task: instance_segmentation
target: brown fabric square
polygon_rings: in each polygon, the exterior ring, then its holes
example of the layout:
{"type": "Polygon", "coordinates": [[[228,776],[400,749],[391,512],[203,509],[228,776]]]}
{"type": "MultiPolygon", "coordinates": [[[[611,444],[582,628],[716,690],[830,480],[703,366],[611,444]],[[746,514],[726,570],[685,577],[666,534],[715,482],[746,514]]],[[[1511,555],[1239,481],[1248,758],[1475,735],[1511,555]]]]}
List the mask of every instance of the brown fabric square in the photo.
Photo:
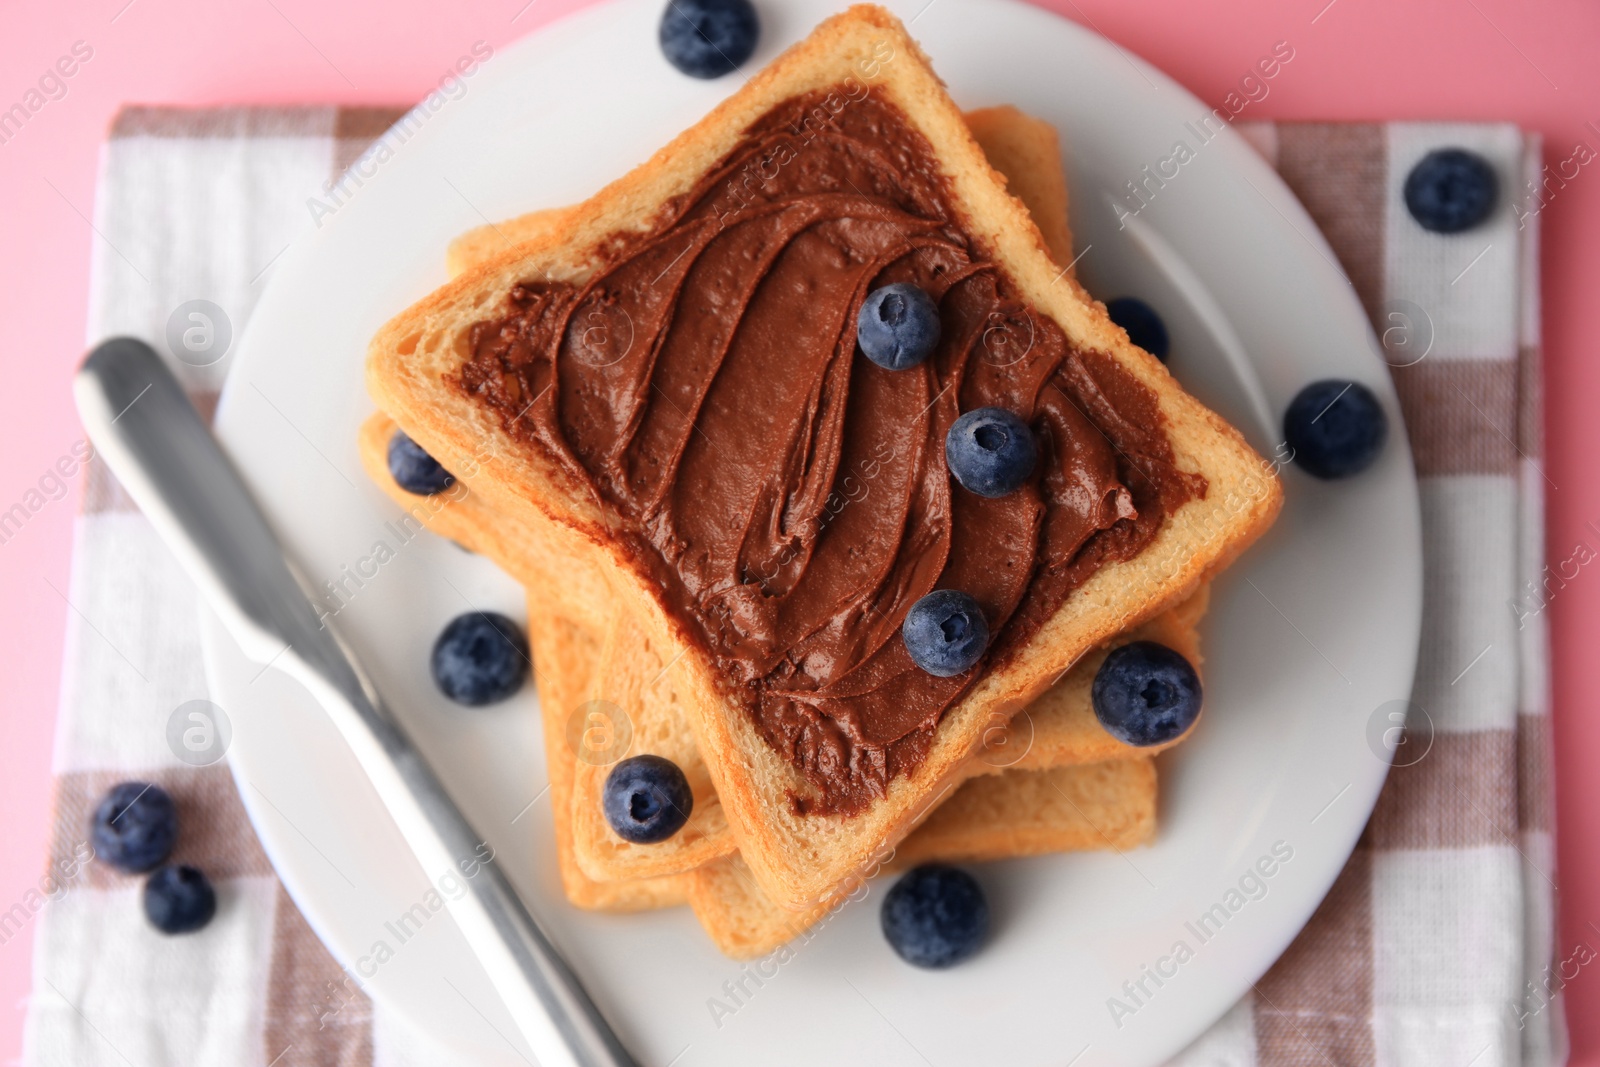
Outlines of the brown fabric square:
{"type": "Polygon", "coordinates": [[[1378,322],[1382,312],[1384,277],[1384,233],[1387,155],[1383,126],[1372,124],[1320,123],[1279,123],[1277,170],[1327,238],[1373,322],[1378,322]]]}
{"type": "Polygon", "coordinates": [[[1554,801],[1550,771],[1552,758],[1548,716],[1519,714],[1516,739],[1517,757],[1517,819],[1519,827],[1525,831],[1554,831],[1553,811],[1554,801]]]}
{"type": "Polygon", "coordinates": [[[1392,368],[1392,377],[1400,399],[1418,476],[1461,474],[1511,474],[1516,471],[1519,427],[1517,364],[1506,360],[1425,359],[1414,365],[1392,368]]]}
{"type": "Polygon", "coordinates": [[[277,895],[268,993],[263,1038],[263,1061],[276,1067],[370,1067],[373,1061],[372,1005],[355,980],[339,966],[311,929],[281,886],[277,895]]]}
{"type": "Polygon", "coordinates": [[[1376,1056],[1370,1020],[1373,1000],[1373,964],[1371,894],[1371,852],[1358,847],[1303,931],[1255,987],[1254,1019],[1259,1067],[1371,1067],[1376,1056]]]}
{"type": "Polygon", "coordinates": [[[97,770],[70,772],[56,779],[55,815],[50,846],[50,871],[60,873],[79,868],[61,883],[69,887],[81,884],[100,889],[122,886],[143,876],[124,873],[99,860],[82,865],[73,862],[90,842],[90,823],[94,811],[104,794],[118,782],[136,780],[158,785],[172,796],[178,808],[180,834],[170,862],[190,864],[201,868],[214,883],[241,876],[265,876],[273,871],[256,837],[227,766],[220,763],[205,767],[176,767],[147,772],[97,770]]]}
{"type": "Polygon", "coordinates": [[[411,109],[399,106],[377,107],[346,107],[338,109],[334,121],[334,153],[332,178],[335,183],[373,142],[411,109]]]}
{"type": "Polygon", "coordinates": [[[1517,737],[1512,730],[1486,730],[1463,733],[1436,733],[1424,755],[1411,765],[1391,769],[1363,838],[1374,849],[1431,849],[1516,844],[1518,812],[1517,737]]]}

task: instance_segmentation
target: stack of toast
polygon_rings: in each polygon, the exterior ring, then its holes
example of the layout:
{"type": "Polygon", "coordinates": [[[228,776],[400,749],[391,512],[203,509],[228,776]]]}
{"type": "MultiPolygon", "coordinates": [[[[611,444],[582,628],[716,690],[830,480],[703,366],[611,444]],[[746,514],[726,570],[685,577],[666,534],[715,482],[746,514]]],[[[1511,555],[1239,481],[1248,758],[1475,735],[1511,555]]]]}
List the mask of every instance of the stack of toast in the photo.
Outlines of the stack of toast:
{"type": "MultiPolygon", "coordinates": [[[[436,532],[493,559],[525,586],[560,871],[567,897],[580,908],[626,911],[688,903],[720,949],[736,958],[763,955],[800,936],[882,870],[930,860],[977,861],[1054,852],[1137,847],[1156,832],[1156,752],[1183,738],[1137,748],[1108,734],[1094,711],[1090,687],[1109,649],[1134,641],[1158,641],[1200,666],[1197,630],[1211,578],[1272,522],[1282,497],[1274,476],[1231,427],[1186,395],[1157,360],[1133,346],[1075,280],[1060,148],[1053,128],[1008,106],[960,113],[903,27],[882,9],[862,5],[830,19],[648,162],[578,206],[538,211],[461,235],[447,250],[451,282],[391,321],[371,343],[368,384],[380,410],[359,431],[368,474],[405,510],[436,532]],[[600,475],[596,449],[551,436],[568,412],[611,396],[599,418],[633,449],[652,403],[679,415],[716,403],[703,357],[686,358],[668,380],[670,328],[653,342],[633,336],[643,303],[579,304],[537,391],[529,321],[498,317],[544,295],[590,294],[629,261],[683,234],[705,189],[735,190],[749,136],[798,99],[800,118],[761,161],[791,168],[781,180],[746,181],[697,250],[747,219],[797,207],[777,186],[809,182],[806,208],[881,215],[887,224],[933,211],[929,240],[953,242],[1005,284],[1007,319],[1051,328],[1071,351],[1093,352],[1100,379],[1127,377],[1167,452],[1143,450],[1137,430],[1084,402],[1078,411],[1117,455],[1117,468],[1131,485],[1154,463],[1169,462],[1185,489],[1142,527],[1137,549],[1115,548],[1132,524],[1109,520],[1068,558],[1034,565],[1074,575],[1070,588],[1028,617],[1034,587],[985,656],[914,736],[916,751],[876,738],[854,711],[785,690],[805,728],[780,737],[755,711],[754,680],[727,649],[762,628],[738,614],[686,611],[703,553],[664,504],[642,513],[600,475]],[[636,845],[616,835],[601,812],[606,776],[618,759],[646,752],[682,769],[695,798],[686,824],[665,842],[636,845]],[[456,485],[423,505],[391,478],[384,456],[401,429],[456,475],[456,485]],[[895,126],[867,163],[835,164],[808,146],[868,113],[867,99],[895,126]],[[625,326],[632,359],[560,362],[600,308],[603,340],[625,326]],[[500,410],[474,393],[471,365],[495,333],[509,344],[493,386],[516,403],[500,410]],[[872,168],[912,167],[934,193],[920,200],[861,183],[872,168]],[[652,369],[633,395],[587,382],[631,373],[642,356],[652,369]],[[852,761],[844,768],[804,730],[828,729],[852,761]],[[934,165],[896,149],[916,145],[934,165]]],[[[829,617],[830,633],[872,648],[868,666],[892,652],[909,599],[900,593],[829,617]]],[[[731,319],[689,249],[681,278],[662,255],[677,323],[690,303],[731,319]]],[[[831,669],[805,637],[775,651],[792,690],[831,669]]],[[[714,447],[706,452],[715,479],[762,488],[762,475],[714,447]]],[[[918,415],[940,431],[955,414],[962,390],[945,386],[918,415]]],[[[789,353],[771,339],[754,357],[762,374],[783,375],[789,353]]],[[[715,596],[781,601],[788,589],[733,590],[723,581],[715,596]]],[[[828,533],[810,530],[810,566],[843,566],[817,546],[828,533]]],[[[881,685],[891,705],[910,686],[903,671],[881,685]]],[[[849,254],[826,260],[830,270],[874,271],[849,254]]],[[[1033,365],[1021,358],[982,371],[1002,376],[1033,365]]],[[[1048,530],[1056,499],[1042,496],[1037,523],[1048,530]]],[[[826,393],[815,393],[810,414],[827,421],[826,393]]],[[[682,438],[705,435],[690,418],[682,438]]]]}

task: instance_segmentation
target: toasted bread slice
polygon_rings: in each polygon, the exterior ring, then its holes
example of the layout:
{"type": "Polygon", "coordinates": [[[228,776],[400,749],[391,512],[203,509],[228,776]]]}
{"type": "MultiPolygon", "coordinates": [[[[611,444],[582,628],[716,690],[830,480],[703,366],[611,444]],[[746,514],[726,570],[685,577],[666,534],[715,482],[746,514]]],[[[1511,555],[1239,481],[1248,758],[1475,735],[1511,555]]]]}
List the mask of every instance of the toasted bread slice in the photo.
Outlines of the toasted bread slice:
{"type": "MultiPolygon", "coordinates": [[[[710,862],[697,871],[599,880],[589,877],[577,861],[573,783],[576,768],[568,732],[571,709],[610,690],[598,671],[606,652],[601,633],[567,615],[560,587],[540,584],[549,572],[532,544],[529,555],[511,554],[497,558],[523,561],[529,593],[528,628],[535,659],[558,867],[564,891],[571,903],[584,909],[626,912],[670,907],[695,900],[696,912],[721,950],[742,958],[766,953],[805,930],[794,913],[777,909],[754,887],[725,832],[717,856],[730,862],[710,862]],[[746,884],[728,881],[742,874],[746,884]]],[[[958,805],[942,817],[941,808],[901,846],[901,855],[925,859],[975,859],[1103,847],[1125,848],[1141,842],[1128,837],[1124,827],[1154,820],[1154,775],[1146,793],[1128,789],[1104,774],[1056,779],[1082,809],[1070,816],[1050,804],[1027,806],[1041,794],[1023,770],[1041,763],[1034,751],[1049,752],[1062,764],[1073,759],[1068,745],[1053,741],[1061,715],[1053,709],[1037,716],[1028,742],[1034,747],[1016,763],[1017,773],[992,777],[986,787],[963,786],[945,805],[958,805]],[[1086,838],[1079,824],[1089,819],[1105,833],[1086,838]],[[1085,797],[1083,788],[1096,781],[1101,791],[1085,797]],[[1015,804],[992,799],[1010,792],[1015,804]],[[1031,849],[1012,854],[1006,847],[1031,849]]],[[[384,456],[394,424],[378,415],[362,426],[361,453],[368,472],[415,522],[474,551],[489,553],[517,541],[498,534],[495,520],[463,490],[426,499],[407,494],[390,478],[384,456]]],[[[1153,621],[1150,633],[1198,661],[1197,647],[1183,645],[1183,627],[1190,635],[1204,608],[1203,595],[1153,621]]],[[[683,755],[683,765],[705,767],[697,752],[683,755]]],[[[997,771],[1001,765],[979,762],[974,770],[997,771]]],[[[697,790],[697,806],[716,803],[714,791],[704,802],[697,790]]],[[[1129,748],[1130,763],[1150,762],[1129,748]]]]}
{"type": "MultiPolygon", "coordinates": [[[[576,705],[583,693],[593,694],[599,643],[595,633],[561,615],[554,591],[529,589],[529,631],[537,664],[544,742],[549,759],[549,798],[555,824],[557,861],[564,892],[572,904],[585,909],[622,912],[659,909],[689,902],[720,950],[740,958],[764,954],[800,933],[828,909],[814,909],[811,920],[773,905],[752,881],[735,851],[684,873],[627,880],[593,881],[577,864],[572,843],[571,745],[562,708],[576,705]]],[[[1155,828],[1156,784],[1152,760],[1140,757],[1108,763],[1043,771],[1017,771],[972,781],[957,790],[899,849],[890,868],[932,860],[988,860],[1058,851],[1131,848],[1148,840],[1155,828]]]]}
{"type": "MultiPolygon", "coordinates": [[[[593,662],[587,665],[583,700],[593,700],[604,729],[628,731],[630,747],[601,759],[575,753],[569,788],[573,826],[569,854],[589,880],[610,881],[657,877],[684,872],[738,849],[667,666],[635,620],[613,617],[602,623],[573,624],[593,662]],[[600,800],[606,775],[617,758],[646,751],[673,760],[687,774],[697,802],[688,825],[670,840],[649,846],[630,845],[615,834],[603,818],[600,800]]],[[[1199,668],[1202,662],[1197,627],[1207,608],[1209,585],[1203,585],[1192,597],[1087,655],[1021,713],[991,722],[977,756],[967,765],[966,775],[994,775],[1008,770],[1033,771],[1119,759],[1138,760],[1182,742],[1190,733],[1158,746],[1137,748],[1107,734],[1094,714],[1090,692],[1094,675],[1110,648],[1136,640],[1158,641],[1181,653],[1199,668]]],[[[379,413],[362,426],[359,448],[366,471],[389,496],[434,531],[495,560],[533,591],[551,589],[550,565],[543,561],[537,536],[512,532],[513,522],[492,513],[468,490],[456,488],[435,498],[417,498],[399,487],[389,474],[384,456],[393,423],[379,413]]],[[[554,706],[557,695],[541,693],[544,706],[568,716],[579,702],[554,706]]],[[[554,601],[530,605],[530,614],[550,612],[554,601]]],[[[571,738],[564,738],[562,752],[572,754],[571,738]]]]}
{"type": "MultiPolygon", "coordinates": [[[[737,850],[682,708],[673,697],[664,668],[637,626],[622,623],[608,641],[595,691],[628,717],[635,751],[649,751],[673,760],[684,770],[696,795],[696,807],[688,825],[670,840],[644,849],[617,838],[599,813],[605,766],[578,757],[574,787],[574,853],[579,866],[592,879],[610,881],[680,873],[737,850]]],[[[987,158],[1038,224],[1048,253],[1063,265],[1073,258],[1059,140],[1053,126],[1007,105],[966,112],[964,118],[987,158]]],[[[995,774],[1014,764],[1023,771],[1110,758],[1138,757],[1140,750],[1122,745],[1103,731],[1086,704],[1057,701],[1036,723],[1032,712],[1068,682],[1064,678],[1008,728],[991,731],[991,750],[972,766],[973,772],[995,774]]],[[[450,242],[446,267],[452,278],[514,246],[551,232],[572,208],[536,210],[503,222],[476,227],[450,242]]],[[[465,544],[478,546],[509,569],[527,569],[526,558],[536,553],[531,540],[491,528],[512,525],[487,515],[468,518],[458,508],[442,512],[437,528],[465,544]]],[[[1162,641],[1199,663],[1195,625],[1204,611],[1203,595],[1197,594],[1180,622],[1177,608],[1154,619],[1137,637],[1162,641]]],[[[376,467],[392,425],[380,416],[362,442],[369,469],[376,467]]],[[[397,491],[380,467],[373,473],[395,496],[397,491]]],[[[1088,679],[1074,688],[1079,701],[1087,701],[1088,679]]],[[[1090,671],[1097,669],[1103,654],[1094,655],[1090,671]]]]}
{"type": "Polygon", "coordinates": [[[626,881],[597,882],[588,878],[578,866],[573,852],[572,813],[573,762],[567,738],[567,709],[579,706],[594,681],[594,668],[601,652],[598,635],[553,606],[561,601],[556,589],[530,587],[528,631],[534,658],[548,778],[548,795],[554,826],[558,867],[565,895],[576,906],[592,910],[633,911],[672,906],[684,902],[687,884],[682,876],[626,881]]]}
{"type": "Polygon", "coordinates": [[[669,650],[678,691],[692,712],[700,747],[746,862],[764,890],[781,906],[800,909],[831,894],[839,884],[908,832],[944,788],[954,782],[994,716],[1025,706],[1086,651],[1182,599],[1270,524],[1282,497],[1276,478],[1231,427],[1186,394],[1156,361],[1133,347],[1093,300],[1044,253],[1042,237],[1020,203],[1007,194],[921,54],[896,20],[880,9],[860,6],[831,19],[647,163],[579,207],[546,237],[528,242],[446,285],[384,326],[369,348],[368,384],[380,407],[496,509],[521,520],[542,514],[564,553],[589,553],[623,607],[638,616],[659,648],[669,650]],[[697,636],[665,605],[658,580],[628,546],[635,533],[616,509],[574,479],[553,454],[508,435],[498,414],[456,388],[468,330],[502,306],[513,286],[530,277],[581,284],[600,269],[611,246],[649,232],[670,199],[690,188],[733,149],[748,126],[788,99],[860,79],[870,69],[871,93],[904,115],[907,126],[929,144],[961,226],[1034,311],[1049,318],[1077,348],[1097,352],[1152,394],[1177,469],[1204,478],[1208,490],[1171,511],[1142,552],[1099,568],[1011,653],[986,665],[958,702],[944,710],[921,762],[883,785],[881,796],[849,815],[806,814],[794,802],[814,789],[796,767],[768,744],[697,636]]]}
{"type": "MultiPolygon", "coordinates": [[[[572,786],[573,850],[577,863],[589,877],[601,881],[666,875],[686,871],[738,849],[693,736],[691,723],[664,663],[636,621],[618,618],[597,667],[593,690],[605,703],[605,712],[626,724],[632,746],[624,755],[651,753],[673,760],[686,774],[695,795],[695,807],[686,826],[666,842],[641,846],[622,840],[603,818],[602,797],[610,764],[578,757],[572,786]]],[[[1109,761],[1148,761],[1149,757],[1186,739],[1191,731],[1163,745],[1138,748],[1122,743],[1105,731],[1094,714],[1090,692],[1094,676],[1109,649],[1098,650],[1085,657],[1048,691],[1008,721],[994,722],[978,755],[968,763],[960,777],[1003,776],[1014,769],[1025,779],[1029,772],[1109,761]]],[[[1201,666],[1196,625],[1204,612],[1209,586],[1204,586],[1189,600],[1114,641],[1112,647],[1138,640],[1159,641],[1201,666]]],[[[958,798],[970,792],[964,785],[953,794],[958,798]]],[[[919,828],[898,851],[922,834],[919,828]]],[[[944,806],[928,817],[935,820],[944,806]]]]}
{"type": "Polygon", "coordinates": [[[446,272],[452,278],[498,257],[516,246],[556,234],[577,208],[573,206],[535,210],[499,223],[488,223],[466,231],[451,241],[446,250],[446,272]]]}
{"type": "Polygon", "coordinates": [[[707,766],[699,752],[689,715],[677,697],[666,664],[649,645],[636,619],[619,612],[613,621],[604,652],[597,664],[593,691],[604,704],[601,713],[616,720],[611,732],[627,734],[628,748],[608,752],[605,759],[587,759],[579,752],[574,767],[572,811],[574,858],[588,876],[596,880],[631,879],[684,872],[738,850],[737,842],[729,827],[707,766]],[[669,759],[685,773],[695,800],[687,823],[667,841],[643,845],[631,843],[618,836],[606,820],[602,804],[606,779],[619,758],[647,753],[669,759]]]}
{"type": "Polygon", "coordinates": [[[966,111],[963,119],[990,165],[1004,178],[1009,192],[1023,203],[1043,239],[1044,250],[1058,265],[1070,271],[1075,259],[1068,217],[1068,190],[1062,165],[1062,149],[1056,127],[1009,104],[966,111]]]}
{"type": "MultiPolygon", "coordinates": [[[[976,862],[1068,851],[1126,850],[1146,843],[1154,836],[1158,786],[1152,758],[1138,758],[1036,771],[1012,771],[996,776],[975,778],[958,787],[881,865],[888,872],[927,862],[976,862]]],[[[685,876],[690,904],[708,934],[725,954],[738,959],[759,958],[808,935],[847,901],[864,899],[878,883],[865,880],[846,882],[832,899],[800,912],[778,907],[764,893],[738,854],[717,860],[685,876]]]]}

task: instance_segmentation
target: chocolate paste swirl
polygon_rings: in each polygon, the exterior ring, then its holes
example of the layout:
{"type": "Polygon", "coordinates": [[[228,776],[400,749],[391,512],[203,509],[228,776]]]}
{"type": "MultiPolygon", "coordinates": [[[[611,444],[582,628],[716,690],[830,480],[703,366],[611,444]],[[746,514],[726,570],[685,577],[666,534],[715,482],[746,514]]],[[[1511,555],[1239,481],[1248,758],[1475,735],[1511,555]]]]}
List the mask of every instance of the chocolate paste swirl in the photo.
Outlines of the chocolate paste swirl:
{"type": "Polygon", "coordinates": [[[498,317],[475,324],[459,386],[494,409],[512,436],[543,451],[622,514],[631,550],[657,579],[665,606],[715,663],[766,739],[814,788],[794,798],[801,811],[856,813],[925,757],[941,716],[985,669],[1011,654],[1102,564],[1140,552],[1172,509],[1205,490],[1204,479],[1177,471],[1155,396],[1108,355],[1073,346],[1055,323],[1018,300],[1016,287],[965,229],[929,144],[893,106],[859,85],[794,98],[765,115],[693,190],[669,203],[649,234],[617,239],[590,280],[580,286],[529,279],[512,289],[498,317]],[[958,414],[982,406],[1005,406],[1030,422],[1042,447],[1035,477],[1011,496],[986,500],[958,487],[947,473],[942,443],[958,414]],[[961,588],[981,603],[995,640],[979,666],[953,678],[932,677],[912,665],[898,631],[915,600],[939,587],[961,588]],[[936,299],[943,329],[938,351],[917,369],[886,371],[855,352],[855,320],[864,296],[889,282],[915,282],[936,299]]]}

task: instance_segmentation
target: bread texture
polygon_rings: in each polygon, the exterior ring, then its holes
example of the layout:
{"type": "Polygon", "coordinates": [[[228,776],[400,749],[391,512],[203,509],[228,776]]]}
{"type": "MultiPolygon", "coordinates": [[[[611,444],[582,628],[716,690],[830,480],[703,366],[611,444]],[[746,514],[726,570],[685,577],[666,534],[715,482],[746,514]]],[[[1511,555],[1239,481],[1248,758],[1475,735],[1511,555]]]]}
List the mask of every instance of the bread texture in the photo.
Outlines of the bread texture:
{"type": "Polygon", "coordinates": [[[368,385],[380,408],[497,511],[521,522],[546,525],[557,557],[583,560],[667,656],[731,830],[756,881],[778,906],[805,910],[890,849],[925,815],[934,799],[957,781],[993,719],[1025,707],[1086,652],[1184,599],[1270,524],[1282,500],[1277,478],[1233,428],[1187,395],[1156,360],[1132,346],[1099,305],[1047,255],[1042,233],[987,161],[920,51],[895,19],[880,8],[860,5],[830,19],[657,155],[554,223],[550,230],[466,272],[390,321],[373,340],[368,355],[368,385]],[[1179,469],[1204,476],[1209,491],[1170,514],[1150,544],[1134,558],[1105,565],[1073,593],[1016,653],[994,664],[941,719],[926,757],[865,810],[849,816],[801,814],[790,799],[807,787],[798,772],[763,740],[743,707],[730,700],[707,655],[665,607],[653,582],[624,547],[620,515],[572,483],[549,457],[506,436],[496,416],[449,384],[462,365],[464,333],[523,278],[540,277],[580,283],[598,269],[608,240],[649,230],[665,202],[685,191],[731,150],[746,127],[786,99],[853,79],[866,79],[931,145],[966,232],[1007,275],[1023,297],[1081,347],[1104,352],[1155,395],[1179,469]]]}
{"type": "MultiPolygon", "coordinates": [[[[580,836],[600,836],[579,813],[598,811],[598,796],[575,800],[575,780],[588,765],[573,749],[570,712],[590,701],[607,705],[618,691],[605,671],[633,662],[605,605],[577,604],[565,585],[548,583],[557,563],[542,555],[536,539],[499,530],[503,524],[463,487],[429,498],[413,496],[394,483],[385,463],[386,446],[395,426],[378,414],[361,427],[360,450],[365,470],[412,522],[498,560],[528,588],[528,633],[534,656],[558,868],[564,892],[572,905],[589,910],[628,912],[690,904],[718,948],[737,959],[765,955],[801,934],[852,896],[865,892],[865,882],[851,882],[846,892],[801,913],[778,907],[756,885],[726,832],[712,850],[699,843],[681,851],[673,838],[659,854],[600,868],[601,878],[591,877],[578,857],[580,836]]],[[[1097,663],[1099,653],[1072,671],[1037,703],[1046,708],[1015,719],[1005,742],[1028,746],[1019,759],[1001,746],[968,765],[974,779],[954,790],[883,866],[891,870],[924,860],[975,861],[1052,852],[1134,847],[1149,840],[1155,829],[1156,782],[1150,750],[1125,747],[1103,733],[1088,706],[1051,697],[1097,663]],[[1117,755],[1109,762],[1083,766],[1083,761],[1110,747],[1117,755]]],[[[634,747],[679,759],[695,783],[707,774],[697,751],[686,745],[681,709],[667,716],[644,700],[628,718],[644,725],[634,747]]],[[[1205,588],[1198,595],[1147,624],[1137,635],[1169,644],[1200,664],[1196,626],[1205,609],[1205,588]]],[[[646,693],[670,699],[670,683],[653,657],[642,660],[646,693]]],[[[696,814],[719,804],[714,792],[696,787],[696,814]]],[[[1074,688],[1085,701],[1087,684],[1074,688]]]]}
{"type": "Polygon", "coordinates": [[[1023,203],[1039,231],[1045,252],[1059,265],[1070,272],[1075,259],[1068,217],[1068,189],[1062,165],[1062,146],[1054,126],[1009,104],[964,112],[965,123],[989,164],[1004,178],[1009,192],[1023,203]]]}
{"type": "MultiPolygon", "coordinates": [[[[659,877],[685,872],[738,850],[668,666],[639,623],[625,614],[573,603],[570,595],[552,593],[551,562],[540,555],[540,540],[530,533],[506,532],[511,521],[497,516],[465,489],[420,502],[391,479],[384,458],[384,447],[395,426],[379,413],[362,426],[361,456],[368,474],[398,505],[425,509],[431,529],[497,561],[530,590],[530,615],[564,611],[562,656],[582,660],[582,683],[577,690],[564,685],[540,694],[547,713],[570,717],[581,704],[591,705],[596,729],[629,737],[626,750],[591,755],[573,751],[572,738],[563,736],[560,752],[572,763],[566,788],[572,825],[567,854],[587,879],[600,882],[659,877]],[[616,835],[603,818],[601,800],[605,778],[616,759],[645,751],[670,759],[686,773],[696,801],[688,824],[668,841],[646,846],[632,845],[616,835]],[[578,640],[583,643],[582,658],[565,648],[578,640]]],[[[977,753],[958,778],[1038,771],[1106,761],[1141,760],[1182,742],[1195,729],[1159,746],[1131,747],[1107,733],[1094,713],[1090,691],[1095,673],[1111,648],[1137,640],[1157,641],[1179,652],[1198,668],[1203,664],[1197,627],[1206,610],[1210,587],[1204,584],[1190,598],[1087,655],[1020,713],[991,722],[977,753]]]]}
{"type": "MultiPolygon", "coordinates": [[[[1058,852],[1130,849],[1149,842],[1155,833],[1158,782],[1152,758],[1146,757],[1036,771],[1012,771],[998,776],[973,778],[957,789],[870,874],[890,874],[926,862],[977,862],[1058,852]]],[[[738,854],[705,865],[685,877],[689,902],[707,933],[724,953],[739,960],[761,957],[809,937],[844,904],[865,899],[880,882],[866,878],[845,881],[832,898],[800,912],[778,907],[768,898],[738,854]]]]}

